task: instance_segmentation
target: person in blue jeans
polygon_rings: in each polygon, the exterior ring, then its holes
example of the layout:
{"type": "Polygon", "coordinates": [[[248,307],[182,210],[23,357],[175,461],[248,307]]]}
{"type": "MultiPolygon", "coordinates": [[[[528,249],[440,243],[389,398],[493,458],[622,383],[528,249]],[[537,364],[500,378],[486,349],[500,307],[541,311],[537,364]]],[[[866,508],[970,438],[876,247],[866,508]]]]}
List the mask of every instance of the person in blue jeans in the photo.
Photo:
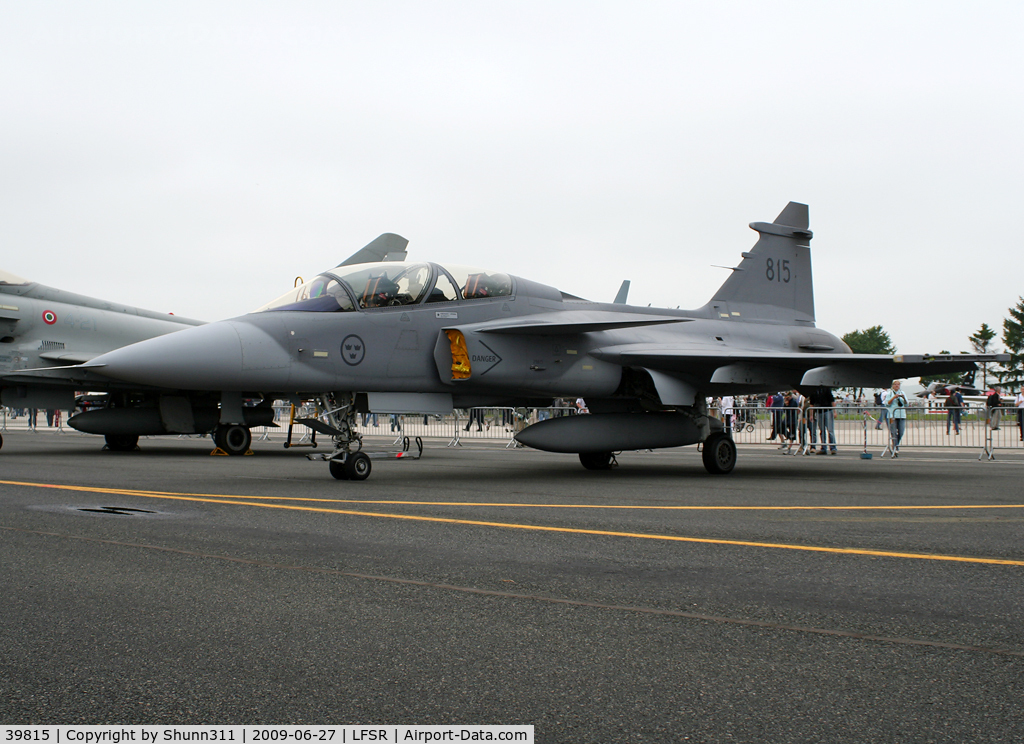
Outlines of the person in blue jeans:
{"type": "Polygon", "coordinates": [[[946,434],[949,435],[951,426],[954,428],[956,436],[960,434],[960,430],[961,414],[964,402],[961,395],[958,391],[953,390],[946,399],[945,406],[947,409],[947,429],[946,434]]]}
{"type": "Polygon", "coordinates": [[[837,454],[836,440],[834,429],[834,411],[835,399],[830,387],[823,386],[816,387],[810,396],[811,404],[814,410],[814,424],[818,429],[821,439],[821,448],[818,453],[822,455],[828,454],[828,446],[830,446],[831,454],[837,454]]]}
{"type": "Polygon", "coordinates": [[[879,390],[874,393],[875,406],[879,411],[879,416],[875,428],[880,430],[888,418],[888,410],[884,407],[882,394],[879,390]]]}
{"type": "Polygon", "coordinates": [[[894,380],[891,388],[883,397],[883,402],[888,410],[890,421],[890,429],[893,447],[892,457],[898,457],[899,447],[905,432],[906,425],[908,401],[905,394],[901,390],[901,380],[894,380]]]}

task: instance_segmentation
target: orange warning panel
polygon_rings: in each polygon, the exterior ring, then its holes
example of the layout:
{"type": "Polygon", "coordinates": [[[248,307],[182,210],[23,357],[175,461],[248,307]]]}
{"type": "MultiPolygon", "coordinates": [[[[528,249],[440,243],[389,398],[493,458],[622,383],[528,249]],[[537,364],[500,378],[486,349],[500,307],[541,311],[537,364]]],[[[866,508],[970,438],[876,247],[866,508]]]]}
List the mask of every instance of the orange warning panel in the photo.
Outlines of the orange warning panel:
{"type": "Polygon", "coordinates": [[[467,379],[471,376],[471,366],[464,336],[461,331],[455,330],[446,330],[445,332],[449,339],[452,358],[452,380],[467,379]]]}

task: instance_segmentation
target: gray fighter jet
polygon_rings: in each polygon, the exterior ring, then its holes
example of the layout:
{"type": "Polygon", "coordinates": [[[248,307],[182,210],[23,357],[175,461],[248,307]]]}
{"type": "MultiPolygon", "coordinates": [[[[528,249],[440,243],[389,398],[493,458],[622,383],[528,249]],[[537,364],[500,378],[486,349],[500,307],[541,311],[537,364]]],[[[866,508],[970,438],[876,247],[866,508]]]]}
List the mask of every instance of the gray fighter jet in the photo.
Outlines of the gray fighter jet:
{"type": "Polygon", "coordinates": [[[24,376],[24,370],[86,362],[108,351],[146,339],[199,325],[200,321],[109,302],[69,292],[30,281],[0,270],[0,397],[4,405],[14,407],[71,410],[74,406],[74,388],[59,378],[47,381],[34,375],[24,376]]]}
{"type": "MultiPolygon", "coordinates": [[[[547,406],[555,397],[585,397],[591,414],[552,419],[527,427],[516,437],[521,443],[544,450],[577,454],[585,468],[607,469],[616,451],[703,444],[703,462],[710,473],[730,473],[736,461],[736,447],[718,420],[708,415],[706,396],[755,393],[795,386],[882,386],[897,378],[971,369],[980,356],[855,355],[837,336],[815,327],[807,205],[790,203],[773,222],[750,224],[760,237],[708,304],[694,311],[655,309],[587,301],[533,281],[494,271],[424,262],[367,263],[340,267],[318,276],[301,292],[292,291],[251,314],[152,339],[97,357],[73,371],[84,382],[111,380],[150,389],[167,431],[187,427],[216,396],[219,438],[233,454],[246,451],[250,438],[244,400],[319,397],[329,424],[321,424],[336,442],[329,469],[338,479],[364,479],[371,466],[354,425],[357,410],[385,413],[441,413],[473,406],[547,406]]],[[[105,417],[105,425],[129,424],[138,411],[110,409],[79,414],[71,422],[87,432],[105,417]]],[[[683,272],[676,272],[681,292],[686,281],[683,272]]]]}
{"type": "MultiPolygon", "coordinates": [[[[32,282],[0,270],[0,394],[3,404],[11,407],[69,410],[74,409],[76,384],[86,381],[63,365],[85,363],[104,353],[146,339],[199,325],[204,322],[92,298],[32,282]]],[[[75,416],[67,423],[86,432],[105,435],[107,447],[114,450],[134,450],[140,435],[175,433],[216,433],[219,421],[219,395],[192,395],[187,415],[180,413],[182,403],[145,387],[96,379],[90,390],[105,392],[92,416],[75,416]]],[[[357,263],[405,260],[408,240],[390,233],[380,236],[343,261],[339,267],[357,263]]],[[[268,407],[243,411],[248,426],[273,424],[273,411],[268,407]]],[[[305,284],[290,291],[293,300],[307,297],[311,286],[305,284]]]]}

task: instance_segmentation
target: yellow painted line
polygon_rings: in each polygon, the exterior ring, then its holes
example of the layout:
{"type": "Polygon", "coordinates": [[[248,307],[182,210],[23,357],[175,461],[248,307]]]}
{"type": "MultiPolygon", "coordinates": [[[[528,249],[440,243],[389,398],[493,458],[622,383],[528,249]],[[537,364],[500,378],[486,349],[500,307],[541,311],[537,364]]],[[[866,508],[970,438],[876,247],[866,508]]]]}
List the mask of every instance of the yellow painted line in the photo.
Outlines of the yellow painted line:
{"type": "Polygon", "coordinates": [[[526,502],[478,502],[391,500],[371,500],[274,496],[258,496],[157,491],[92,487],[0,480],[0,485],[7,485],[49,488],[129,495],[163,497],[183,496],[210,499],[241,498],[253,500],[382,505],[504,507],[515,508],[644,510],[681,511],[850,511],[905,510],[909,511],[991,509],[1024,509],[1024,504],[905,505],[847,506],[824,505],[798,506],[667,505],[565,504],[530,503],[526,502]]]}
{"type": "Polygon", "coordinates": [[[850,548],[836,548],[791,544],[690,537],[671,535],[600,530],[434,517],[415,515],[383,513],[237,500],[245,497],[221,498],[208,498],[197,495],[174,495],[132,490],[9,481],[0,481],[2,484],[141,497],[170,500],[260,507],[265,508],[436,523],[454,524],[570,534],[579,534],[690,543],[792,550],[823,553],[955,562],[977,564],[1024,566],[1024,561],[964,556],[886,551],[850,548]]]}

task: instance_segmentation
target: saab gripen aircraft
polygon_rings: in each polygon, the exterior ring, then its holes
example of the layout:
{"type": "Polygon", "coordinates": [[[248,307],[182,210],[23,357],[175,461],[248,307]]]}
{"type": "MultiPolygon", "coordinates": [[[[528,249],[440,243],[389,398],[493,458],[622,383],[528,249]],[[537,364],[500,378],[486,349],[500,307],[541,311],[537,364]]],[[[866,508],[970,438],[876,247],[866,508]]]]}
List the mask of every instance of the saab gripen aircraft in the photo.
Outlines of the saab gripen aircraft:
{"type": "Polygon", "coordinates": [[[218,417],[219,442],[231,453],[244,454],[251,440],[245,400],[318,398],[325,413],[321,430],[334,436],[335,452],[324,456],[337,479],[363,480],[372,468],[355,426],[356,412],[437,413],[477,406],[543,407],[557,397],[585,397],[591,414],[545,420],[527,427],[516,437],[520,443],[546,451],[576,453],[586,469],[611,468],[615,452],[702,444],[704,466],[713,474],[730,473],[736,462],[736,446],[718,419],[709,415],[705,396],[756,393],[796,386],[888,386],[892,379],[972,369],[981,355],[855,355],[837,336],[815,327],[807,205],[791,202],[773,222],[750,224],[760,237],[709,302],[695,311],[658,309],[589,301],[527,279],[489,270],[424,262],[383,262],[343,266],[329,271],[247,315],[144,341],[98,357],[68,372],[91,389],[101,380],[152,391],[139,406],[84,412],[71,419],[78,428],[132,426],[145,409],[156,434],[193,429],[200,415],[218,417]]]}
{"type": "MultiPolygon", "coordinates": [[[[147,339],[203,324],[199,321],[92,298],[32,282],[0,270],[0,398],[7,407],[70,410],[75,407],[76,376],[68,373],[64,365],[85,363],[106,352],[147,339]]],[[[94,396],[102,411],[118,411],[90,416],[73,416],[67,423],[86,432],[105,435],[107,448],[114,450],[134,450],[140,434],[171,433],[159,423],[161,401],[173,409],[173,403],[146,386],[109,385],[109,380],[85,389],[99,391],[110,390],[106,395],[94,396]],[[104,417],[115,420],[115,425],[104,425],[104,417]]],[[[190,427],[177,420],[173,433],[198,434],[213,433],[217,439],[219,395],[193,395],[190,427]]],[[[407,240],[393,234],[382,235],[339,264],[405,260],[407,240]]],[[[273,410],[247,408],[243,413],[246,426],[273,425],[273,410]]]]}

